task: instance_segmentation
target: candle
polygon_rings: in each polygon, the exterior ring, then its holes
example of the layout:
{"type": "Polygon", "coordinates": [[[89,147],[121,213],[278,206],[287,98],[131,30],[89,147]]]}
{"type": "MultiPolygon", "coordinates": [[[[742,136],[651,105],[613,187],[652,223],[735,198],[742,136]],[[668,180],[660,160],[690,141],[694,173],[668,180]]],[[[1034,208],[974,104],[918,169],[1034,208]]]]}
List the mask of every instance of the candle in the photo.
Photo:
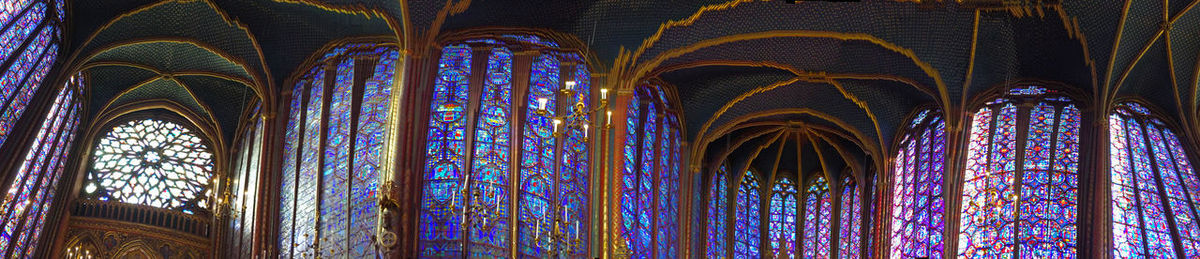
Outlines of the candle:
{"type": "Polygon", "coordinates": [[[581,221],[577,220],[575,222],[575,240],[578,240],[579,238],[579,232],[581,232],[580,226],[580,222],[581,221]]]}
{"type": "Polygon", "coordinates": [[[553,122],[553,128],[554,126],[553,132],[556,133],[558,132],[559,125],[563,122],[559,119],[554,119],[553,122]]]}
{"type": "Polygon", "coordinates": [[[611,125],[611,121],[612,111],[610,110],[606,112],[606,125],[611,125]]]}
{"type": "Polygon", "coordinates": [[[607,100],[607,96],[608,90],[607,88],[602,88],[600,91],[601,95],[601,99],[603,100],[607,100]]]}
{"type": "Polygon", "coordinates": [[[537,240],[540,235],[540,227],[541,219],[539,218],[537,219],[535,219],[535,240],[537,240]]]}
{"type": "Polygon", "coordinates": [[[589,125],[587,123],[583,123],[585,124],[582,124],[583,134],[584,138],[587,138],[588,136],[588,131],[589,125]]]}
{"type": "Polygon", "coordinates": [[[565,82],[566,90],[571,91],[569,90],[573,90],[573,89],[576,84],[577,83],[573,80],[569,80],[565,82]]]}
{"type": "Polygon", "coordinates": [[[547,103],[548,101],[548,99],[544,97],[542,97],[537,99],[538,106],[538,110],[540,110],[544,111],[547,103]]]}

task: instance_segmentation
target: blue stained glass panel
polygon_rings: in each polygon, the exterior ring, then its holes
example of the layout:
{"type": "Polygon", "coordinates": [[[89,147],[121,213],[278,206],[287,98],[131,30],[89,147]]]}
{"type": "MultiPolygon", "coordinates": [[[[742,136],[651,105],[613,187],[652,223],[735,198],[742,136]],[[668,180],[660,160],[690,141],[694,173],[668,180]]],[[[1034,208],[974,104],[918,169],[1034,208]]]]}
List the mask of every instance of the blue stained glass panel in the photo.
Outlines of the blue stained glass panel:
{"type": "Polygon", "coordinates": [[[471,48],[464,45],[452,45],[444,48],[439,62],[438,75],[435,80],[430,110],[429,131],[427,138],[426,159],[424,179],[425,183],[421,205],[422,210],[419,223],[420,255],[430,257],[455,257],[462,253],[461,246],[454,241],[461,239],[462,232],[459,211],[465,203],[459,192],[463,187],[460,182],[465,173],[465,108],[468,104],[468,84],[471,68],[471,48]]]}
{"type": "MultiPolygon", "coordinates": [[[[534,233],[539,230],[548,233],[553,226],[552,216],[561,214],[550,213],[553,207],[551,200],[554,193],[554,155],[555,141],[553,137],[554,127],[551,120],[557,113],[556,99],[559,82],[559,61],[552,56],[543,55],[536,58],[532,66],[526,106],[526,117],[522,137],[521,182],[522,186],[521,207],[518,212],[519,228],[519,250],[522,255],[537,257],[548,255],[535,242],[541,240],[546,247],[546,237],[536,241],[535,238],[549,235],[534,233]],[[545,99],[545,114],[538,114],[539,99],[545,99]]],[[[564,169],[571,164],[565,163],[564,169]]]]}
{"type": "Polygon", "coordinates": [[[640,169],[638,173],[637,192],[637,225],[631,249],[635,258],[648,258],[653,256],[653,236],[652,226],[654,214],[654,189],[657,172],[655,167],[656,159],[656,136],[658,138],[659,112],[655,102],[649,102],[646,107],[645,120],[643,124],[642,134],[640,169]]]}
{"type": "MultiPolygon", "coordinates": [[[[471,189],[480,191],[483,195],[469,201],[490,211],[490,215],[509,215],[507,179],[510,175],[509,158],[510,125],[512,53],[505,48],[495,48],[489,56],[486,74],[475,129],[473,158],[471,170],[471,189]]],[[[488,224],[477,224],[468,228],[469,246],[469,253],[473,256],[505,257],[508,253],[508,218],[504,216],[492,216],[487,218],[488,224]]],[[[473,220],[484,220],[480,218],[473,220]]]]}
{"type": "Polygon", "coordinates": [[[347,212],[349,164],[349,144],[351,140],[351,126],[350,113],[353,97],[351,89],[354,75],[354,59],[347,58],[338,63],[329,102],[329,118],[327,124],[327,137],[325,145],[324,163],[321,178],[323,182],[320,209],[321,213],[320,222],[321,227],[319,232],[322,257],[335,257],[344,256],[346,252],[347,225],[347,212]]]}
{"type": "Polygon", "coordinates": [[[639,169],[638,160],[640,153],[638,153],[638,135],[640,110],[639,101],[636,94],[630,99],[626,109],[625,138],[622,154],[623,155],[621,205],[621,236],[624,237],[624,248],[633,249],[634,232],[637,227],[637,214],[638,208],[637,204],[638,194],[638,176],[639,169]]]}
{"type": "Polygon", "coordinates": [[[761,215],[759,209],[759,183],[753,172],[747,171],[738,189],[735,214],[734,227],[734,258],[759,258],[760,236],[760,223],[761,215]]]}
{"type": "Polygon", "coordinates": [[[383,143],[386,136],[391,94],[396,64],[399,60],[399,52],[393,48],[380,47],[373,52],[379,57],[374,69],[373,74],[363,87],[362,105],[360,109],[355,143],[354,162],[350,192],[350,243],[349,258],[361,258],[375,255],[375,247],[372,242],[379,208],[375,204],[378,198],[379,172],[382,161],[383,143]]]}
{"type": "MultiPolygon", "coordinates": [[[[289,105],[290,114],[284,130],[282,175],[280,181],[280,216],[279,252],[281,258],[292,258],[293,248],[298,244],[294,242],[293,232],[295,233],[294,225],[295,211],[296,184],[298,152],[300,148],[301,118],[304,111],[300,110],[303,100],[302,95],[293,95],[289,105]]],[[[302,80],[293,85],[293,93],[303,93],[303,88],[309,82],[302,80]]]]}
{"type": "Polygon", "coordinates": [[[722,164],[717,172],[714,173],[710,186],[708,213],[708,227],[707,232],[708,236],[706,250],[706,254],[708,258],[726,258],[726,247],[725,236],[726,238],[725,224],[727,204],[727,193],[726,166],[722,164]]]}
{"type": "Polygon", "coordinates": [[[297,254],[314,255],[318,252],[313,250],[317,240],[317,215],[320,211],[317,207],[319,173],[320,167],[319,163],[321,139],[321,133],[324,127],[321,123],[322,119],[325,73],[324,69],[314,69],[311,73],[312,79],[308,92],[308,102],[305,109],[304,134],[302,138],[303,146],[301,156],[297,191],[294,242],[298,244],[293,253],[297,254]]]}

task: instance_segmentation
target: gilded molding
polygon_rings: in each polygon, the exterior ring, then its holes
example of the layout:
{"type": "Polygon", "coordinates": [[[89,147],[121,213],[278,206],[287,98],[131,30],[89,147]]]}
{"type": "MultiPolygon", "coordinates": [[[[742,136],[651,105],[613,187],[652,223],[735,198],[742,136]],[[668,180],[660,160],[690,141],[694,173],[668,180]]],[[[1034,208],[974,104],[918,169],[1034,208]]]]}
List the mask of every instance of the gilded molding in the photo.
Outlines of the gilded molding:
{"type": "Polygon", "coordinates": [[[938,100],[944,105],[948,105],[949,98],[947,88],[937,69],[930,64],[919,59],[913,51],[883,40],[872,35],[860,33],[850,33],[823,31],[795,30],[778,30],[772,31],[739,34],[709,39],[686,46],[669,50],[644,63],[638,65],[629,78],[642,78],[663,62],[702,49],[732,42],[785,37],[812,38],[825,38],[849,41],[865,41],[906,56],[928,76],[935,81],[939,94],[938,100]]]}

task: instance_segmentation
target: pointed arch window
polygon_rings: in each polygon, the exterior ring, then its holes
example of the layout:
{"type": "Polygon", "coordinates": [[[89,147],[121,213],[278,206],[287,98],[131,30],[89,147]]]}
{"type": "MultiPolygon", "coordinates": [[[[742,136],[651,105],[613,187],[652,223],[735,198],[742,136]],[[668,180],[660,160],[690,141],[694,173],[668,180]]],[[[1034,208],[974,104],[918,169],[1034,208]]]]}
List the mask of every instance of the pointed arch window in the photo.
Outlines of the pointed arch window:
{"type": "Polygon", "coordinates": [[[804,258],[828,258],[830,255],[830,243],[831,227],[832,205],[830,194],[830,188],[828,183],[823,176],[817,176],[810,185],[805,194],[805,202],[803,224],[803,251],[802,253],[804,258]]]}
{"type": "Polygon", "coordinates": [[[27,0],[23,1],[6,1],[0,15],[0,32],[0,63],[8,66],[0,68],[0,98],[0,144],[4,143],[31,100],[34,94],[53,65],[57,55],[61,32],[60,24],[64,17],[64,0],[27,0]]]}
{"type": "Polygon", "coordinates": [[[917,114],[906,129],[895,157],[892,201],[891,252],[892,257],[904,259],[913,258],[940,258],[942,254],[943,240],[942,242],[944,205],[942,190],[942,180],[944,169],[945,123],[940,113],[933,110],[925,110],[917,114]]]}
{"type": "Polygon", "coordinates": [[[860,230],[862,222],[861,199],[859,190],[856,182],[853,177],[845,177],[842,186],[843,190],[841,195],[840,214],[840,223],[839,234],[840,232],[839,258],[859,258],[861,239],[861,235],[860,230]]]}
{"type": "Polygon", "coordinates": [[[378,210],[376,205],[379,182],[379,169],[393,78],[399,53],[395,46],[384,44],[349,44],[336,47],[325,53],[297,81],[292,90],[288,118],[283,138],[283,160],[280,190],[280,220],[279,251],[282,258],[309,257],[368,257],[377,254],[372,243],[378,210]]]}
{"type": "Polygon", "coordinates": [[[263,149],[263,131],[264,121],[260,113],[261,103],[249,111],[249,117],[245,121],[249,122],[241,134],[237,150],[233,157],[231,169],[229,176],[231,180],[225,188],[229,188],[230,211],[225,243],[224,256],[230,258],[247,258],[253,256],[252,245],[252,238],[254,227],[257,223],[254,217],[259,198],[256,192],[259,182],[261,158],[263,149]]]}
{"type": "Polygon", "coordinates": [[[1200,201],[1200,183],[1178,138],[1164,122],[1151,114],[1150,110],[1135,102],[1119,104],[1109,116],[1110,160],[1110,169],[1112,184],[1114,256],[1125,258],[1173,255],[1182,258],[1200,257],[1200,240],[1196,237],[1200,232],[1200,224],[1195,205],[1200,201]],[[1182,247],[1182,252],[1174,249],[1182,247]]]}
{"type": "Polygon", "coordinates": [[[637,88],[627,107],[625,139],[623,154],[625,158],[622,179],[621,232],[625,239],[625,245],[635,257],[674,256],[678,248],[678,212],[677,207],[679,194],[677,153],[679,149],[679,122],[661,86],[644,85],[637,88]]]}
{"type": "Polygon", "coordinates": [[[1080,122],[1080,112],[1069,98],[1039,86],[1026,86],[1010,90],[1000,97],[986,104],[975,112],[971,126],[963,190],[958,256],[972,258],[1013,257],[1026,258],[1041,257],[1074,258],[1076,233],[1078,135],[1080,122]]]}
{"type": "Polygon", "coordinates": [[[9,258],[17,257],[28,258],[32,257],[44,228],[45,221],[54,199],[56,189],[65,169],[69,152],[72,148],[81,116],[84,78],[80,73],[71,77],[57,93],[46,117],[20,163],[0,205],[0,220],[3,220],[3,232],[0,236],[0,255],[9,258]]]}
{"type": "Polygon", "coordinates": [[[771,255],[776,258],[796,258],[796,221],[798,204],[797,201],[797,189],[795,184],[788,178],[781,178],[772,188],[772,193],[770,203],[770,209],[768,237],[773,250],[771,255]]]}
{"type": "Polygon", "coordinates": [[[709,196],[708,217],[708,227],[707,231],[708,237],[706,252],[707,258],[726,258],[725,250],[726,246],[725,240],[726,234],[725,227],[726,209],[728,204],[727,199],[727,181],[726,177],[727,173],[726,167],[723,163],[717,171],[713,174],[709,196]]]}
{"type": "MultiPolygon", "coordinates": [[[[496,38],[471,39],[443,47],[431,98],[425,167],[418,224],[418,253],[423,257],[454,257],[463,255],[507,257],[513,250],[523,257],[540,257],[550,255],[547,249],[564,250],[569,246],[572,256],[583,256],[589,252],[589,211],[590,145],[586,128],[558,126],[575,121],[554,121],[572,113],[577,103],[585,109],[591,104],[592,91],[588,67],[577,53],[560,52],[557,44],[532,35],[503,35],[496,38]],[[550,240],[548,233],[556,224],[567,238],[550,240]],[[569,86],[571,95],[561,91],[569,86]]],[[[581,118],[590,119],[591,115],[583,114],[581,118]]]]}
{"type": "Polygon", "coordinates": [[[761,220],[759,206],[760,201],[759,192],[759,183],[754,172],[748,170],[745,172],[738,189],[735,203],[734,238],[734,258],[756,258],[760,257],[759,249],[760,247],[760,224],[761,220]]]}

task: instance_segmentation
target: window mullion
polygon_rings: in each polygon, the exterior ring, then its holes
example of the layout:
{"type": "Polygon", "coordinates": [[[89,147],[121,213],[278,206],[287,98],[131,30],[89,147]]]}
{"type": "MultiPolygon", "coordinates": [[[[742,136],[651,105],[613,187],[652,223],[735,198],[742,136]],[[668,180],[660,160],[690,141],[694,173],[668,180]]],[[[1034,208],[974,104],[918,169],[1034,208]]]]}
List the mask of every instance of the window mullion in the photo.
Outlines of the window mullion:
{"type": "MultiPolygon", "coordinates": [[[[472,55],[470,71],[468,82],[468,104],[467,115],[464,124],[464,159],[464,168],[460,171],[467,172],[459,176],[477,181],[476,177],[471,177],[474,172],[474,161],[475,131],[477,127],[477,119],[480,112],[484,81],[486,79],[487,65],[490,58],[491,48],[472,46],[472,55]]],[[[460,190],[467,191],[456,194],[463,196],[463,207],[460,215],[463,219],[467,219],[466,213],[468,208],[475,202],[470,194],[474,181],[466,181],[460,190]]],[[[461,250],[463,259],[469,257],[471,227],[467,224],[462,224],[462,230],[461,250]]],[[[461,223],[470,223],[462,219],[461,223]]]]}
{"type": "Polygon", "coordinates": [[[1117,123],[1121,123],[1126,135],[1126,150],[1128,162],[1130,166],[1128,173],[1132,182],[1130,187],[1134,192],[1135,199],[1134,203],[1138,216],[1139,229],[1142,233],[1141,237],[1142,251],[1143,256],[1150,251],[1148,244],[1146,225],[1143,215],[1144,205],[1143,207],[1141,196],[1141,189],[1137,174],[1135,154],[1133,154],[1132,146],[1133,142],[1131,141],[1133,136],[1130,132],[1129,125],[1125,119],[1120,116],[1117,117],[1122,119],[1117,123]]]}
{"type": "MultiPolygon", "coordinates": [[[[320,129],[317,140],[318,152],[316,156],[317,162],[315,166],[316,170],[320,171],[324,171],[326,149],[328,148],[326,141],[329,137],[329,123],[330,109],[333,90],[336,86],[336,63],[328,63],[320,65],[324,72],[322,91],[320,121],[316,126],[320,129]]],[[[322,211],[324,195],[324,178],[322,173],[318,173],[315,176],[316,191],[315,198],[316,205],[315,214],[316,238],[314,238],[314,255],[320,256],[321,241],[324,239],[321,232],[322,218],[322,211]]]]}
{"type": "Polygon", "coordinates": [[[1026,150],[1028,146],[1029,131],[1033,105],[1030,103],[1024,103],[1016,107],[1018,110],[1015,124],[1016,132],[1013,141],[1015,141],[1014,158],[1014,169],[1009,188],[1016,188],[1012,192],[1016,194],[1016,198],[1012,201],[1014,210],[1013,213],[1013,248],[1012,257],[1019,257],[1021,251],[1018,242],[1021,236],[1020,222],[1021,214],[1020,209],[1022,204],[1025,166],[1024,166],[1026,150]]]}
{"type": "Polygon", "coordinates": [[[1162,206],[1163,212],[1167,219],[1168,229],[1172,238],[1172,242],[1177,258],[1185,258],[1182,243],[1182,238],[1178,232],[1177,219],[1170,203],[1171,196],[1169,196],[1163,183],[1163,176],[1162,167],[1154,157],[1158,156],[1150,137],[1150,122],[1142,118],[1135,118],[1142,123],[1140,126],[1144,145],[1149,154],[1145,154],[1150,165],[1150,169],[1154,176],[1154,183],[1161,198],[1159,202],[1162,206]]]}
{"type": "MultiPolygon", "coordinates": [[[[1171,167],[1175,168],[1176,177],[1179,179],[1184,195],[1184,200],[1188,206],[1187,210],[1192,213],[1192,217],[1194,221],[1198,219],[1196,208],[1196,201],[1192,200],[1191,192],[1195,192],[1197,190],[1191,190],[1186,186],[1186,182],[1184,179],[1185,169],[1177,163],[1172,163],[1171,167]]],[[[1175,153],[1170,150],[1174,150],[1169,142],[1164,143],[1166,155],[1170,158],[1168,161],[1174,161],[1187,160],[1186,156],[1183,158],[1175,157],[1175,153]]],[[[1159,134],[1164,141],[1168,141],[1169,136],[1164,133],[1168,130],[1164,126],[1160,125],[1160,130],[1155,134],[1159,134]]],[[[1182,235],[1176,234],[1182,239],[1182,235]]],[[[1181,239],[1180,243],[1182,243],[1181,239]]]]}

